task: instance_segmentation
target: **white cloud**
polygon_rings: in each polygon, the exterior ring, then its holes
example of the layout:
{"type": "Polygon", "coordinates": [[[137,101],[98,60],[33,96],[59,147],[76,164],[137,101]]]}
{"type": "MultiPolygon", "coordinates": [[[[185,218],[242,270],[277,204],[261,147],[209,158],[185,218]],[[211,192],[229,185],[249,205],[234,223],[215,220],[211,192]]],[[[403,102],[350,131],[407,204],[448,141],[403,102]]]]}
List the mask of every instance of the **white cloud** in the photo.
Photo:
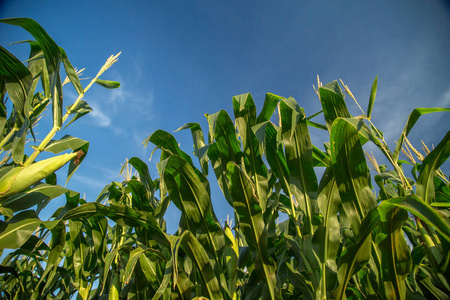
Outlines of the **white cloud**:
{"type": "Polygon", "coordinates": [[[99,191],[101,191],[108,182],[108,181],[96,179],[95,178],[91,176],[87,176],[81,175],[79,173],[75,173],[71,179],[71,181],[77,181],[83,184],[83,186],[89,186],[89,187],[99,191]]]}
{"type": "Polygon", "coordinates": [[[97,104],[92,103],[91,106],[93,110],[90,114],[90,116],[94,118],[96,121],[98,126],[103,127],[108,127],[111,125],[111,121],[110,117],[109,117],[103,113],[101,109],[97,106],[97,104]]]}
{"type": "Polygon", "coordinates": [[[448,108],[450,107],[450,86],[445,93],[443,95],[439,103],[440,108],[441,107],[448,108]]]}

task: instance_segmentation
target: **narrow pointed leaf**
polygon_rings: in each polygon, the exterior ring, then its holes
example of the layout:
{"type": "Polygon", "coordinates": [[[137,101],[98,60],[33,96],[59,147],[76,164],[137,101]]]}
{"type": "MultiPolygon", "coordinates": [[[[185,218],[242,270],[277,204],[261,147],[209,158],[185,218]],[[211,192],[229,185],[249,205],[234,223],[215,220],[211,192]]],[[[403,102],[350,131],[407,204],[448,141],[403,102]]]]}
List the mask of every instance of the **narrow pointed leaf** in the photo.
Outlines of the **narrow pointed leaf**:
{"type": "Polygon", "coordinates": [[[64,128],[65,129],[66,128],[72,123],[83,116],[91,112],[93,110],[92,109],[85,100],[81,100],[75,105],[71,105],[66,107],[66,109],[69,113],[71,115],[75,114],[74,115],[72,119],[70,121],[64,128]]]}
{"type": "Polygon", "coordinates": [[[377,81],[378,77],[377,75],[373,83],[371,90],[368,107],[366,115],[368,116],[366,117],[370,119],[372,111],[376,96],[377,90],[377,81]]]}
{"type": "Polygon", "coordinates": [[[116,81],[106,80],[96,79],[95,82],[96,83],[103,87],[104,87],[108,89],[113,89],[118,88],[120,87],[120,83],[116,81]]]}
{"type": "Polygon", "coordinates": [[[80,95],[84,94],[84,90],[77,74],[69,60],[65,51],[63,48],[60,48],[61,53],[62,57],[62,61],[67,75],[78,94],[79,95],[80,95]]]}
{"type": "Polygon", "coordinates": [[[429,204],[435,201],[435,190],[434,183],[433,179],[435,175],[435,171],[439,169],[442,164],[447,161],[450,155],[450,131],[448,131],[444,138],[441,141],[425,158],[422,163],[421,171],[419,177],[417,181],[416,194],[419,197],[429,204]]]}
{"type": "Polygon", "coordinates": [[[382,202],[378,208],[382,221],[386,220],[386,216],[389,211],[396,207],[404,209],[419,218],[442,234],[444,238],[448,241],[450,241],[450,222],[435,209],[431,206],[418,197],[414,195],[410,195],[406,197],[401,197],[389,199],[382,202]]]}
{"type": "Polygon", "coordinates": [[[413,110],[409,116],[406,124],[404,128],[396,145],[393,155],[394,160],[397,160],[400,154],[403,144],[405,137],[407,137],[409,133],[415,124],[422,115],[430,113],[439,112],[446,112],[450,111],[450,108],[441,108],[437,107],[435,108],[417,108],[413,110]]]}

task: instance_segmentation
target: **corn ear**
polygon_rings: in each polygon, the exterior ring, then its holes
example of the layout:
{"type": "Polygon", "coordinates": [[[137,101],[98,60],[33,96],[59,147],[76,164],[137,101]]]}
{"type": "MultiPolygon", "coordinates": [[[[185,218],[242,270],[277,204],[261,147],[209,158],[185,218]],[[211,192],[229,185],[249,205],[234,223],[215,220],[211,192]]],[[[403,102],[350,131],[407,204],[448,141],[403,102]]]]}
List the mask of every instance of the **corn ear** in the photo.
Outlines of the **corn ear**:
{"type": "Polygon", "coordinates": [[[78,153],[72,153],[70,154],[65,154],[54,157],[37,162],[25,167],[22,166],[13,168],[0,178],[0,199],[8,197],[23,191],[30,186],[38,182],[62,167],[72,159],[76,157],[78,153]]]}

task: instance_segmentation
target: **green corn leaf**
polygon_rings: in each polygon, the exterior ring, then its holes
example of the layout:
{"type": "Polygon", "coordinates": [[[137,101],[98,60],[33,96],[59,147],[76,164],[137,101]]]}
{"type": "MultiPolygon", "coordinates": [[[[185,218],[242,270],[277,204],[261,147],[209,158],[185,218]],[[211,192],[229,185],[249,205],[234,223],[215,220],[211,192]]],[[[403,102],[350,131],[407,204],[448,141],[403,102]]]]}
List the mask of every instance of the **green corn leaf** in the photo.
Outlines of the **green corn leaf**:
{"type": "Polygon", "coordinates": [[[233,200],[233,206],[236,212],[239,217],[238,222],[239,229],[245,236],[248,244],[252,250],[253,258],[258,275],[263,280],[269,291],[270,299],[277,299],[281,298],[280,287],[278,284],[276,273],[276,262],[268,255],[267,240],[267,234],[261,208],[256,197],[255,188],[249,180],[244,174],[240,167],[233,162],[229,162],[227,166],[227,177],[230,183],[229,187],[231,196],[233,200]]]}
{"type": "Polygon", "coordinates": [[[320,88],[319,89],[319,93],[325,119],[328,130],[330,131],[333,123],[335,119],[339,117],[343,118],[347,118],[351,117],[351,116],[345,103],[344,96],[341,90],[337,81],[332,82],[327,84],[320,88]]]}
{"type": "Polygon", "coordinates": [[[186,231],[181,238],[180,236],[180,243],[181,247],[193,261],[197,267],[199,271],[202,283],[207,293],[208,299],[224,299],[220,291],[220,286],[216,276],[211,265],[207,254],[201,243],[200,243],[190,231],[186,231]]]}
{"type": "Polygon", "coordinates": [[[106,80],[96,79],[95,82],[96,83],[105,88],[109,89],[113,89],[118,88],[120,87],[120,83],[116,81],[106,80]]]}
{"type": "Polygon", "coordinates": [[[59,72],[57,73],[51,73],[50,76],[51,89],[52,93],[52,104],[53,120],[53,124],[54,128],[60,129],[62,125],[63,111],[63,95],[62,84],[59,72]]]}
{"type": "Polygon", "coordinates": [[[252,128],[255,126],[256,118],[256,107],[250,93],[236,96],[233,97],[233,107],[235,118],[236,127],[237,127],[242,144],[243,151],[249,163],[249,177],[253,179],[256,189],[257,196],[264,212],[266,210],[269,191],[267,169],[262,159],[262,155],[260,151],[259,142],[254,133],[252,128]]]}
{"type": "Polygon", "coordinates": [[[139,256],[139,264],[141,268],[143,273],[147,280],[152,286],[155,291],[159,288],[161,283],[159,277],[161,275],[162,275],[160,271],[159,262],[155,257],[156,256],[152,255],[147,256],[145,252],[143,254],[139,256]]]}
{"type": "Polygon", "coordinates": [[[289,183],[290,173],[283,151],[281,142],[277,140],[278,133],[274,125],[269,122],[266,127],[265,134],[266,149],[265,154],[272,171],[279,179],[282,188],[287,195],[291,195],[289,183]]]}
{"type": "MultiPolygon", "coordinates": [[[[153,297],[152,300],[157,300],[161,298],[161,296],[162,296],[166,294],[167,296],[166,291],[170,291],[171,290],[167,288],[170,282],[171,277],[173,270],[172,260],[169,260],[166,264],[166,266],[164,276],[162,281],[161,284],[156,292],[153,297]]],[[[169,297],[165,298],[162,299],[169,299],[169,297]]]]}
{"type": "Polygon", "coordinates": [[[176,154],[184,159],[190,163],[193,166],[192,158],[180,149],[176,140],[171,134],[165,131],[161,130],[157,130],[143,142],[145,148],[149,142],[153,143],[157,148],[161,149],[162,153],[161,156],[161,160],[164,160],[172,154],[176,154]]]}
{"type": "Polygon", "coordinates": [[[27,209],[42,202],[50,200],[55,198],[69,191],[69,190],[63,187],[56,185],[52,185],[44,183],[41,183],[37,185],[26,191],[7,198],[2,202],[2,206],[10,209],[15,212],[27,209]]]}
{"type": "Polygon", "coordinates": [[[110,205],[106,206],[98,203],[94,203],[86,203],[72,209],[65,214],[63,218],[64,220],[75,219],[86,219],[98,215],[107,217],[115,221],[122,226],[141,226],[148,229],[155,241],[168,248],[170,247],[170,242],[166,234],[161,229],[156,222],[155,218],[150,213],[139,211],[129,207],[117,205],[110,205]]]}
{"type": "Polygon", "coordinates": [[[64,128],[65,129],[66,128],[72,123],[76,120],[89,113],[93,110],[92,109],[85,100],[79,100],[76,105],[71,105],[66,107],[66,109],[69,113],[70,114],[74,114],[73,118],[70,121],[64,128]]]}
{"type": "Polygon", "coordinates": [[[175,154],[159,164],[160,175],[163,183],[167,188],[172,201],[182,213],[187,223],[188,229],[193,233],[216,263],[218,274],[221,274],[217,260],[222,254],[223,249],[225,245],[225,239],[224,234],[215,214],[212,207],[209,191],[204,184],[207,180],[206,177],[200,177],[188,162],[175,154]]]}
{"type": "Polygon", "coordinates": [[[430,113],[450,111],[450,108],[415,108],[411,113],[408,118],[407,122],[404,128],[396,145],[393,155],[394,160],[397,160],[400,154],[403,144],[405,137],[407,137],[409,133],[415,124],[422,115],[430,113]]]}
{"type": "Polygon", "coordinates": [[[66,135],[58,140],[51,140],[44,150],[50,152],[57,154],[69,149],[73,150],[76,155],[70,162],[69,166],[68,175],[66,180],[66,184],[77,169],[86,156],[89,148],[89,142],[82,140],[78,138],[66,135]]]}
{"type": "Polygon", "coordinates": [[[377,90],[377,81],[378,77],[377,75],[373,83],[371,90],[368,107],[367,112],[367,118],[371,119],[371,115],[372,111],[376,96],[377,90]]]}
{"type": "Polygon", "coordinates": [[[23,191],[32,185],[37,183],[63,166],[72,159],[76,157],[78,153],[74,153],[70,154],[65,154],[54,157],[37,162],[25,167],[15,167],[1,177],[0,184],[0,203],[5,198],[16,194],[23,191]]]}
{"type": "Polygon", "coordinates": [[[212,163],[213,168],[219,185],[228,203],[232,206],[232,200],[229,191],[227,178],[226,176],[227,164],[231,161],[240,163],[240,162],[244,155],[241,150],[238,142],[234,125],[227,112],[223,110],[215,114],[207,116],[209,127],[209,138],[210,144],[207,151],[207,154],[212,163]]]}
{"type": "Polygon", "coordinates": [[[33,82],[32,74],[30,72],[18,59],[5,49],[0,46],[0,77],[2,77],[2,80],[5,85],[7,92],[19,114],[19,115],[22,120],[26,118],[24,115],[24,107],[28,94],[33,82]]]}
{"type": "Polygon", "coordinates": [[[194,145],[194,154],[199,160],[203,174],[208,175],[208,157],[204,154],[206,153],[201,153],[200,149],[206,146],[204,139],[203,132],[199,124],[197,123],[188,123],[183,126],[177,129],[176,131],[187,129],[191,130],[192,137],[194,145]]]}
{"type": "Polygon", "coordinates": [[[300,289],[302,292],[302,297],[303,295],[305,299],[310,299],[310,300],[314,299],[313,294],[313,288],[309,282],[307,280],[300,272],[293,268],[291,264],[290,263],[286,263],[289,278],[292,283],[295,287],[300,289]]]}
{"type": "Polygon", "coordinates": [[[446,240],[450,242],[450,222],[444,217],[436,210],[416,195],[410,195],[403,197],[393,198],[382,202],[378,209],[380,213],[381,220],[384,221],[387,219],[387,213],[391,210],[397,207],[406,210],[410,213],[419,218],[427,224],[436,229],[440,233],[441,233],[446,240]]]}
{"type": "Polygon", "coordinates": [[[66,240],[66,231],[65,226],[63,222],[59,222],[51,231],[52,233],[52,237],[50,247],[51,248],[50,252],[44,272],[41,276],[38,286],[42,284],[42,282],[47,281],[43,289],[46,291],[50,286],[52,280],[48,280],[47,276],[51,272],[56,272],[56,267],[57,269],[59,262],[64,258],[61,256],[66,240]]]}
{"type": "Polygon", "coordinates": [[[263,107],[261,111],[256,120],[256,124],[262,123],[270,120],[275,110],[280,99],[284,98],[270,93],[266,93],[265,99],[263,107]]]}
{"type": "Polygon", "coordinates": [[[39,24],[35,21],[31,19],[27,18],[8,18],[6,19],[0,19],[0,22],[12,25],[20,26],[31,34],[36,40],[39,44],[44,54],[48,68],[50,74],[59,70],[59,66],[61,59],[61,53],[59,48],[53,40],[39,24]]]}
{"type": "Polygon", "coordinates": [[[337,269],[336,256],[337,258],[340,245],[340,227],[338,215],[341,206],[341,202],[332,167],[328,167],[325,171],[320,183],[318,191],[318,205],[323,216],[323,220],[321,224],[314,234],[313,243],[314,252],[318,255],[321,265],[321,276],[319,286],[316,292],[316,296],[329,298],[333,287],[337,279],[337,269]]]}
{"type": "Polygon", "coordinates": [[[24,149],[25,144],[28,131],[28,130],[30,126],[30,121],[26,118],[21,127],[16,133],[13,140],[12,145],[12,155],[13,159],[16,164],[20,164],[23,163],[24,149]]]}
{"type": "Polygon", "coordinates": [[[333,169],[339,191],[345,212],[351,223],[353,231],[358,235],[361,221],[370,209],[376,206],[375,197],[370,187],[370,174],[366,163],[364,154],[357,129],[350,124],[345,119],[337,118],[333,123],[330,134],[331,154],[333,169]]]}
{"type": "Polygon", "coordinates": [[[381,257],[382,267],[380,271],[383,272],[383,279],[386,290],[386,294],[392,297],[394,294],[396,299],[405,299],[406,295],[405,277],[408,275],[412,267],[411,252],[406,242],[402,228],[403,223],[408,219],[408,215],[406,211],[397,208],[389,211],[386,215],[386,221],[381,224],[381,232],[377,235],[382,236],[382,240],[378,241],[381,252],[381,257]]]}
{"type": "Polygon", "coordinates": [[[61,52],[62,61],[67,75],[78,94],[79,95],[80,95],[84,94],[84,90],[77,74],[69,60],[65,51],[63,48],[59,48],[61,52]]]}
{"type": "Polygon", "coordinates": [[[339,258],[338,271],[338,279],[339,285],[334,290],[330,296],[334,299],[347,299],[345,294],[349,281],[353,275],[369,262],[371,256],[372,242],[372,230],[377,227],[380,221],[380,216],[376,208],[373,208],[366,216],[363,220],[361,226],[361,233],[360,231],[358,242],[345,247],[339,258]]]}
{"type": "Polygon", "coordinates": [[[435,189],[433,180],[435,175],[435,171],[438,170],[441,165],[446,162],[450,155],[450,131],[448,131],[444,138],[441,141],[426,157],[423,161],[420,174],[418,180],[417,179],[416,195],[422,199],[428,204],[431,204],[435,199],[435,189]]]}
{"type": "Polygon", "coordinates": [[[51,152],[55,154],[58,154],[68,149],[75,150],[80,148],[88,142],[75,137],[73,137],[69,135],[64,135],[61,139],[57,140],[51,140],[48,144],[44,149],[44,151],[51,152]]]}
{"type": "Polygon", "coordinates": [[[280,103],[281,121],[282,125],[281,129],[283,143],[285,150],[286,160],[290,173],[289,183],[291,192],[295,197],[296,201],[305,215],[303,230],[307,234],[313,232],[313,224],[314,216],[318,213],[318,208],[315,194],[316,194],[318,186],[315,172],[313,168],[313,161],[312,156],[313,150],[306,118],[304,111],[292,97],[287,99],[282,99],[280,103]]]}
{"type": "Polygon", "coordinates": [[[16,249],[22,246],[30,237],[40,225],[42,222],[37,216],[34,211],[25,211],[16,215],[7,222],[0,221],[0,249],[16,249]]]}
{"type": "Polygon", "coordinates": [[[108,274],[110,271],[112,264],[119,252],[119,248],[115,248],[110,251],[112,252],[108,252],[105,257],[104,262],[103,276],[103,280],[102,289],[100,293],[103,294],[105,288],[107,288],[107,284],[106,283],[108,276],[108,274]]]}
{"type": "Polygon", "coordinates": [[[319,129],[324,130],[328,130],[328,127],[325,125],[315,122],[308,120],[307,121],[308,126],[309,126],[319,129]]]}
{"type": "Polygon", "coordinates": [[[140,256],[146,250],[141,248],[137,248],[130,252],[130,254],[125,270],[124,280],[124,284],[128,284],[133,274],[135,268],[140,256]]]}
{"type": "Polygon", "coordinates": [[[132,157],[132,158],[128,160],[128,163],[132,165],[139,174],[140,181],[146,186],[146,189],[153,192],[153,191],[156,187],[150,175],[148,167],[142,160],[137,157],[132,157]]]}
{"type": "Polygon", "coordinates": [[[60,64],[62,55],[58,46],[37,22],[28,18],[10,18],[8,19],[1,19],[0,22],[21,27],[28,31],[36,40],[43,51],[49,76],[53,110],[53,126],[59,129],[62,124],[62,85],[59,72],[60,64]]]}
{"type": "Polygon", "coordinates": [[[225,259],[225,265],[227,272],[228,288],[230,295],[235,295],[237,287],[236,285],[238,277],[238,269],[239,253],[239,249],[237,241],[233,235],[232,230],[226,222],[224,232],[227,237],[231,242],[231,246],[226,246],[224,253],[225,259]]]}

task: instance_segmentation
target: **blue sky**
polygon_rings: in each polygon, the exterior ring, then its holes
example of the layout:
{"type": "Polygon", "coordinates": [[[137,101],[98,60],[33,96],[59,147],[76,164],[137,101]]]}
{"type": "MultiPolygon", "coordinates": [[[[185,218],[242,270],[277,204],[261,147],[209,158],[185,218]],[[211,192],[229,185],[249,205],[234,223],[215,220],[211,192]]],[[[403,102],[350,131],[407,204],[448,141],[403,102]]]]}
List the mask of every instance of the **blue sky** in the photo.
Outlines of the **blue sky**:
{"type": "MultiPolygon", "coordinates": [[[[206,135],[207,125],[204,113],[212,114],[224,108],[232,115],[232,96],[251,92],[258,108],[262,109],[265,93],[269,92],[287,97],[293,96],[309,115],[321,110],[320,104],[312,87],[318,73],[323,84],[340,78],[348,85],[362,106],[366,108],[373,79],[378,75],[378,92],[372,120],[385,134],[387,142],[393,148],[412,108],[421,107],[450,107],[450,60],[448,54],[450,47],[450,5],[445,1],[235,1],[142,1],[133,3],[124,1],[23,1],[2,0],[0,4],[0,17],[30,17],[39,22],[59,45],[64,48],[74,66],[86,69],[83,77],[94,77],[109,55],[122,51],[121,59],[101,78],[120,81],[122,85],[118,90],[106,90],[96,85],[84,98],[95,110],[56,136],[68,134],[90,141],[90,148],[87,158],[67,186],[85,195],[88,201],[94,201],[104,185],[122,179],[117,177],[124,159],[137,156],[147,162],[153,147],[143,148],[142,141],[158,128],[171,132],[188,122],[199,122],[206,135]]],[[[423,116],[411,133],[410,138],[419,149],[420,138],[428,145],[436,145],[450,128],[450,119],[447,112],[423,116]]],[[[9,46],[7,43],[31,38],[22,28],[0,24],[0,44],[24,60],[29,52],[26,45],[9,46]]],[[[213,191],[213,205],[219,219],[225,220],[231,210],[216,187],[213,191]]],[[[188,131],[173,133],[185,151],[192,154],[191,136],[188,131]]],[[[178,212],[171,208],[166,217],[169,231],[173,232],[178,226],[178,212]]],[[[320,147],[325,140],[322,134],[312,130],[312,142],[320,147]]],[[[68,88],[64,92],[65,106],[75,99],[75,91],[68,88]]],[[[149,164],[153,178],[157,177],[157,155],[149,164]]],[[[355,116],[360,114],[353,103],[347,102],[355,116]]],[[[58,199],[51,207],[63,205],[65,199],[58,199]]]]}

